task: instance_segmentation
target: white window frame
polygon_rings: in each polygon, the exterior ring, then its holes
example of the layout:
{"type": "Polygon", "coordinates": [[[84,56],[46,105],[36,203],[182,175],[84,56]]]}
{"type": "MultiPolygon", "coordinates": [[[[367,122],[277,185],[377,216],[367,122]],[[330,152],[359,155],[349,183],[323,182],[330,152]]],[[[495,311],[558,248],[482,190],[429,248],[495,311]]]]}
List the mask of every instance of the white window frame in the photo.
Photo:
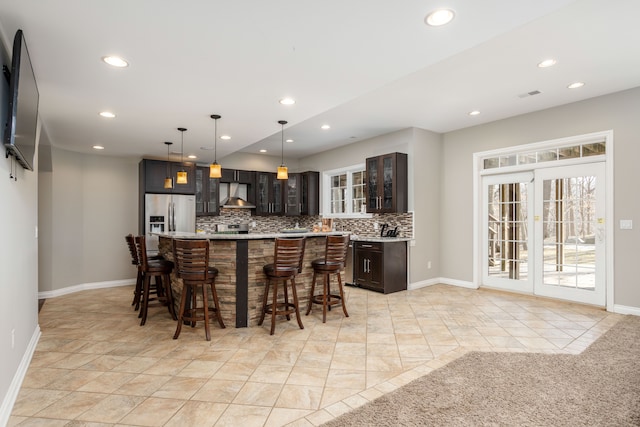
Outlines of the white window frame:
{"type": "Polygon", "coordinates": [[[366,170],[366,165],[363,163],[359,164],[325,171],[322,172],[322,203],[323,211],[322,216],[328,218],[369,218],[373,217],[373,214],[357,212],[350,212],[353,206],[352,199],[353,190],[352,192],[352,174],[355,172],[361,172],[366,170]],[[346,205],[347,209],[347,213],[331,213],[331,178],[337,175],[341,175],[346,173],[347,177],[346,205]]]}

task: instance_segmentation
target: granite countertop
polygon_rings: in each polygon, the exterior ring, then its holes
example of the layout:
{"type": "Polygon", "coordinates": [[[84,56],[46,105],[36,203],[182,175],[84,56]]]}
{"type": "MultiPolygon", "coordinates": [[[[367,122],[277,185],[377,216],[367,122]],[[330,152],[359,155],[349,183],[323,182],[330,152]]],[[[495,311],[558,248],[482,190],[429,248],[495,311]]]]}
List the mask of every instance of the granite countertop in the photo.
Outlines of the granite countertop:
{"type": "Polygon", "coordinates": [[[377,236],[373,237],[361,236],[356,236],[352,235],[351,238],[352,241],[371,242],[404,242],[412,240],[411,238],[407,237],[383,237],[377,236]]]}
{"type": "Polygon", "coordinates": [[[199,239],[222,240],[251,240],[268,239],[292,237],[322,237],[330,235],[338,235],[351,234],[348,232],[343,231],[321,232],[310,232],[290,232],[258,233],[238,234],[214,233],[171,232],[167,233],[151,233],[159,236],[183,239],[199,239]]]}
{"type": "Polygon", "coordinates": [[[251,240],[268,239],[292,237],[322,237],[332,235],[336,235],[351,234],[351,241],[374,242],[406,242],[412,240],[410,237],[401,237],[359,236],[354,235],[346,231],[318,232],[290,232],[257,233],[239,234],[213,233],[172,232],[164,233],[151,233],[160,236],[183,239],[199,239],[222,240],[251,240]]]}

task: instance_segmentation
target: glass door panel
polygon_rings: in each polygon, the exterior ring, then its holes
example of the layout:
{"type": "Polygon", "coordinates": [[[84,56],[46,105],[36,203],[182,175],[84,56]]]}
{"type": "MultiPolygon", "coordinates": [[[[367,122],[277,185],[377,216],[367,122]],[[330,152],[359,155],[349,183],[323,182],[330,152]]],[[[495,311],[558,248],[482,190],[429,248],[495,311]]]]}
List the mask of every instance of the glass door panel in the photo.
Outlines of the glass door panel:
{"type": "Polygon", "coordinates": [[[536,184],[539,188],[536,204],[536,225],[540,238],[536,248],[540,277],[536,282],[536,294],[605,306],[604,261],[605,247],[604,232],[604,163],[589,164],[556,168],[543,169],[536,171],[536,184]]]}
{"type": "Polygon", "coordinates": [[[485,206],[483,210],[485,229],[484,275],[483,282],[488,286],[523,292],[533,292],[532,257],[530,256],[532,245],[531,239],[532,221],[530,211],[532,207],[530,202],[532,187],[533,173],[528,173],[515,174],[483,177],[483,182],[485,206]]]}

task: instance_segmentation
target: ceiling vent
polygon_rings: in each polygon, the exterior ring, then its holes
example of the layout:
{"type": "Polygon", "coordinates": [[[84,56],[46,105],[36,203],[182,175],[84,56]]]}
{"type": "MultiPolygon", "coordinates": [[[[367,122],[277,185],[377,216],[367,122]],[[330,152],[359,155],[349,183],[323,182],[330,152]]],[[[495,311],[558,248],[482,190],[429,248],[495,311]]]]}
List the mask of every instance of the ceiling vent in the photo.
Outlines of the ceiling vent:
{"type": "Polygon", "coordinates": [[[520,98],[524,98],[532,96],[541,94],[541,91],[537,90],[536,90],[521,94],[517,96],[520,98]]]}

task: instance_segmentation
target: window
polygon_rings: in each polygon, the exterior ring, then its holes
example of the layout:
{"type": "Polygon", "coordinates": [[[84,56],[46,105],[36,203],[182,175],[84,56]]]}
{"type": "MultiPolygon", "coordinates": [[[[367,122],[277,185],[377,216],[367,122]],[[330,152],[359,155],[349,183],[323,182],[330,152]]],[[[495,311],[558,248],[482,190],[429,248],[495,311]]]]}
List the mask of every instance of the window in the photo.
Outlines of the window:
{"type": "Polygon", "coordinates": [[[359,216],[366,215],[365,194],[365,164],[323,172],[323,198],[324,204],[323,215],[330,217],[340,217],[359,216]]]}
{"type": "Polygon", "coordinates": [[[599,138],[595,141],[586,141],[585,143],[565,146],[553,146],[549,148],[538,148],[531,151],[519,151],[513,154],[504,154],[494,155],[483,158],[483,169],[491,169],[525,165],[538,163],[576,159],[592,156],[603,155],[606,153],[606,142],[599,138]]]}

